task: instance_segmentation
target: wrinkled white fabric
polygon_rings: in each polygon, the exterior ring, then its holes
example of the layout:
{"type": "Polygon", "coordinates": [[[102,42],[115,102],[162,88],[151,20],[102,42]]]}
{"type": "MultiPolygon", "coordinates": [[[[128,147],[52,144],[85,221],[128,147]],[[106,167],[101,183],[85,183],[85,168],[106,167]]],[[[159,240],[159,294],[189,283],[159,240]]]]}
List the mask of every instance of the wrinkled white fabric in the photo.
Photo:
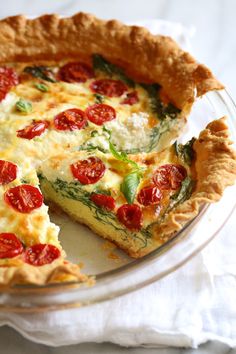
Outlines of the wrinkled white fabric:
{"type": "MultiPolygon", "coordinates": [[[[0,313],[0,325],[8,325],[14,328],[27,338],[33,341],[53,346],[65,345],[86,342],[101,342],[108,341],[126,346],[174,346],[195,347],[208,340],[219,340],[231,346],[236,346],[236,239],[235,235],[236,223],[236,212],[218,236],[200,253],[180,269],[161,280],[131,294],[126,295],[113,300],[83,308],[55,312],[32,314],[24,314],[0,313]]],[[[151,20],[137,23],[147,26],[153,33],[160,33],[173,36],[183,47],[188,48],[190,35],[193,33],[193,29],[187,29],[179,24],[151,20]]]]}

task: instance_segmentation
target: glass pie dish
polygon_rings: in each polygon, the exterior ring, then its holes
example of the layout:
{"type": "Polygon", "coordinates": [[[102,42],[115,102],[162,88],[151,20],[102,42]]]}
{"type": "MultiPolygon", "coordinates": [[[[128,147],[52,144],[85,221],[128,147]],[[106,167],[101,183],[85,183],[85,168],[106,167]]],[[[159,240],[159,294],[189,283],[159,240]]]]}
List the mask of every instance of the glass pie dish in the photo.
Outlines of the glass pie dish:
{"type": "MultiPolygon", "coordinates": [[[[96,282],[92,287],[77,283],[63,283],[44,286],[22,285],[15,286],[0,293],[0,311],[27,312],[44,311],[83,306],[111,299],[138,289],[160,279],[175,270],[204,248],[219,232],[225,224],[232,213],[236,205],[235,197],[236,193],[236,185],[226,190],[222,199],[218,203],[210,205],[204,205],[198,215],[169,241],[148,255],[138,260],[132,259],[109,243],[99,238],[86,227],[70,220],[66,215],[56,210],[51,210],[51,220],[61,227],[60,240],[70,260],[74,262],[80,262],[84,263],[83,272],[96,276],[96,282]]],[[[236,141],[236,106],[227,92],[224,90],[219,92],[212,92],[197,100],[188,119],[188,127],[180,140],[185,142],[193,136],[197,136],[202,129],[211,121],[224,115],[228,115],[228,124],[230,128],[233,140],[236,141]]]]}

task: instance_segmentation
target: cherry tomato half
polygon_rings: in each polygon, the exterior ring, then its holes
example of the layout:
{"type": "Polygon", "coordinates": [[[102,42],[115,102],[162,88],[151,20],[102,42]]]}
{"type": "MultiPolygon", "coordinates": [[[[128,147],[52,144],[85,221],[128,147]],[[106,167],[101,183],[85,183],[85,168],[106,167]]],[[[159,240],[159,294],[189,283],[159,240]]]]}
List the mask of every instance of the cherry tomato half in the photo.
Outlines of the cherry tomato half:
{"type": "Polygon", "coordinates": [[[40,208],[43,202],[43,197],[41,193],[38,188],[35,187],[30,185],[24,184],[25,185],[20,185],[9,189],[5,192],[4,196],[5,202],[18,212],[25,213],[29,213],[35,209],[40,208]]]}
{"type": "Polygon", "coordinates": [[[105,79],[99,79],[101,80],[96,80],[91,83],[90,88],[93,92],[110,97],[118,97],[122,95],[123,93],[127,91],[127,87],[123,82],[119,80],[105,79]]]}
{"type": "Polygon", "coordinates": [[[90,198],[95,204],[108,210],[114,210],[115,208],[115,201],[113,197],[111,196],[106,195],[102,194],[92,193],[91,197],[90,198]]]}
{"type": "Polygon", "coordinates": [[[153,181],[157,187],[158,186],[161,190],[177,190],[181,185],[182,181],[186,178],[187,174],[186,170],[183,166],[174,164],[166,164],[161,166],[154,172],[153,181]]]}
{"type": "Polygon", "coordinates": [[[162,193],[158,187],[154,186],[147,186],[149,187],[145,187],[140,190],[137,197],[138,202],[143,205],[146,206],[159,203],[162,198],[162,193]]]}
{"type": "Polygon", "coordinates": [[[5,258],[11,258],[15,257],[23,252],[24,249],[22,244],[15,234],[11,233],[1,233],[0,236],[0,259],[5,258]]]}
{"type": "Polygon", "coordinates": [[[27,248],[25,252],[24,258],[25,262],[34,266],[41,266],[52,263],[55,260],[60,257],[60,251],[56,246],[49,244],[36,244],[32,246],[27,248]]]}
{"type": "Polygon", "coordinates": [[[12,87],[16,86],[19,82],[19,80],[17,74],[14,69],[5,67],[0,67],[0,101],[4,99],[6,95],[12,87]]]}
{"type": "Polygon", "coordinates": [[[94,75],[92,68],[86,64],[85,64],[81,62],[71,62],[66,64],[60,68],[58,74],[58,78],[59,80],[72,83],[75,82],[79,83],[80,82],[84,82],[88,79],[89,79],[95,76],[94,75]]]}
{"type": "Polygon", "coordinates": [[[86,125],[87,121],[87,119],[85,113],[81,110],[76,108],[72,108],[64,111],[60,113],[54,117],[54,124],[57,130],[68,130],[72,131],[74,130],[81,129],[86,125]]]}
{"type": "Polygon", "coordinates": [[[121,103],[122,104],[133,105],[138,102],[139,102],[138,94],[137,91],[133,91],[128,93],[127,93],[126,97],[124,99],[121,103]]]}
{"type": "Polygon", "coordinates": [[[85,113],[86,113],[88,120],[97,125],[101,125],[106,122],[110,121],[116,118],[116,112],[114,108],[108,105],[104,104],[95,104],[91,106],[90,106],[87,108],[85,113]]]}
{"type": "Polygon", "coordinates": [[[141,208],[138,205],[134,204],[123,204],[117,211],[117,217],[120,223],[121,223],[131,230],[140,230],[142,226],[143,217],[141,208]]]}
{"type": "Polygon", "coordinates": [[[17,137],[18,137],[30,140],[37,136],[39,136],[48,128],[50,124],[49,122],[45,120],[44,121],[38,120],[40,121],[34,121],[29,125],[22,129],[17,131],[17,137]]]}
{"type": "Polygon", "coordinates": [[[106,167],[105,166],[101,159],[92,156],[85,160],[80,160],[70,166],[73,175],[75,179],[79,180],[80,183],[85,184],[93,184],[95,183],[102,178],[105,172],[106,167]]]}
{"type": "Polygon", "coordinates": [[[17,167],[14,163],[3,160],[0,160],[0,185],[7,184],[11,182],[16,179],[17,175],[17,167]]]}

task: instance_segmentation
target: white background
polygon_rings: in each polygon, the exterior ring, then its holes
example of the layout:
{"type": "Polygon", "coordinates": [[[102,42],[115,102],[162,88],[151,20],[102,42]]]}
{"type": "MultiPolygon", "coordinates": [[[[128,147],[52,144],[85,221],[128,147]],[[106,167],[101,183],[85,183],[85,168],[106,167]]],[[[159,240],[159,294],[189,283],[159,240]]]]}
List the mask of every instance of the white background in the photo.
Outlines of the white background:
{"type": "MultiPolygon", "coordinates": [[[[55,12],[65,15],[70,15],[76,12],[81,11],[90,12],[102,18],[114,18],[126,21],[133,21],[141,19],[153,19],[158,18],[180,22],[189,27],[195,26],[196,30],[195,36],[192,39],[193,52],[198,59],[211,67],[216,76],[225,84],[236,100],[236,66],[235,62],[236,52],[236,0],[115,0],[0,0],[0,17],[8,16],[18,14],[36,15],[55,12]]],[[[5,328],[0,328],[0,353],[9,354],[47,353],[70,354],[78,353],[80,354],[107,353],[111,354],[116,353],[160,354],[175,353],[180,353],[191,354],[192,350],[168,349],[163,350],[151,349],[130,349],[130,350],[107,344],[102,344],[98,345],[90,344],[80,345],[55,349],[31,343],[21,337],[12,330],[5,328]]],[[[214,343],[211,343],[193,352],[196,354],[215,353],[213,354],[236,353],[236,351],[230,351],[226,346],[214,343]]],[[[236,215],[230,220],[232,230],[233,221],[236,215]]]]}

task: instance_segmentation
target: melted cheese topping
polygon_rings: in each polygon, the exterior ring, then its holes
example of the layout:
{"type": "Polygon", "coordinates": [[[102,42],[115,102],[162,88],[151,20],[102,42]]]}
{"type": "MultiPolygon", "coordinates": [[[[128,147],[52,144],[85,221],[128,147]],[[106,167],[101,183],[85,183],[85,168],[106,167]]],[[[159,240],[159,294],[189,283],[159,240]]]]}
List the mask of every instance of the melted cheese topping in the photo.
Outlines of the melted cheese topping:
{"type": "MultiPolygon", "coordinates": [[[[59,113],[71,108],[85,109],[96,102],[96,96],[89,87],[93,79],[89,79],[85,83],[45,82],[48,88],[48,92],[41,92],[35,86],[40,80],[31,77],[23,78],[21,83],[11,90],[0,104],[0,143],[1,159],[16,163],[18,167],[17,179],[9,185],[0,188],[0,215],[1,219],[0,232],[11,232],[16,234],[26,246],[36,243],[52,243],[60,247],[57,236],[59,231],[58,227],[50,222],[48,214],[48,207],[44,205],[30,213],[24,214],[15,211],[4,202],[3,197],[4,192],[12,186],[18,185],[23,182],[38,186],[39,184],[36,171],[41,173],[51,184],[59,179],[69,183],[74,181],[70,168],[72,163],[93,155],[100,157],[106,166],[106,171],[102,179],[94,185],[87,185],[82,188],[90,193],[97,187],[107,190],[116,198],[117,207],[127,202],[120,191],[120,186],[124,177],[130,170],[130,166],[116,160],[109,154],[105,154],[97,150],[92,152],[87,152],[89,146],[98,147],[106,152],[110,150],[108,136],[102,127],[88,121],[86,128],[72,131],[64,131],[56,130],[53,123],[54,117],[59,113]],[[17,132],[37,120],[47,120],[51,123],[49,128],[42,134],[30,140],[17,137],[17,132]],[[29,100],[32,105],[32,111],[26,114],[17,111],[16,104],[19,99],[29,100]],[[82,145],[86,151],[78,151],[82,145]]],[[[118,150],[141,149],[147,147],[150,141],[152,128],[161,124],[151,111],[147,92],[140,86],[136,85],[136,90],[140,101],[134,105],[120,104],[127,94],[120,97],[104,97],[102,102],[113,107],[116,111],[117,118],[104,124],[111,133],[111,140],[118,150]]],[[[144,154],[135,158],[146,168],[140,188],[151,175],[156,167],[156,162],[161,163],[174,160],[169,151],[156,157],[154,164],[147,166],[144,154]]],[[[145,216],[144,227],[156,218],[156,213],[152,212],[145,216]]],[[[17,66],[17,70],[21,71],[27,65],[22,64],[17,66]]],[[[170,136],[168,141],[174,137],[170,136]]]]}

